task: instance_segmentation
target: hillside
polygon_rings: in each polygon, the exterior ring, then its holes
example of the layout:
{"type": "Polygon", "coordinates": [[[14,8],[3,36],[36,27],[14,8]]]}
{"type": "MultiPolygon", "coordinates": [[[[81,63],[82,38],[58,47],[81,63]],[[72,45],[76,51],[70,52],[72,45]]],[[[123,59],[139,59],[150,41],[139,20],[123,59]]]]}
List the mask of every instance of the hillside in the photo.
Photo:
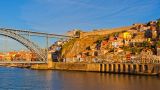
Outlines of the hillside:
{"type": "Polygon", "coordinates": [[[85,50],[88,46],[92,46],[96,41],[101,39],[107,35],[107,34],[111,34],[111,33],[124,31],[129,30],[132,28],[133,28],[133,26],[129,26],[127,27],[115,28],[111,29],[107,29],[93,30],[95,31],[81,33],[80,38],[76,38],[72,40],[71,40],[64,45],[63,44],[62,51],[62,56],[71,58],[72,57],[76,56],[78,54],[83,51],[85,51],[85,50]]]}

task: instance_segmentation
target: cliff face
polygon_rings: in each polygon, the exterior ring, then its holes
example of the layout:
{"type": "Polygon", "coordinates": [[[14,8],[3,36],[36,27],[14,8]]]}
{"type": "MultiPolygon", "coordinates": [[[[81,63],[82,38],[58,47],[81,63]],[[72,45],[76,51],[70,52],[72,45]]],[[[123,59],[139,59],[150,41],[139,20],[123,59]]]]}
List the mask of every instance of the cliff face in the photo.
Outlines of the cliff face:
{"type": "Polygon", "coordinates": [[[64,45],[63,44],[62,51],[62,56],[67,57],[73,57],[83,51],[89,46],[93,45],[94,43],[95,42],[100,39],[104,37],[108,34],[114,33],[115,32],[119,32],[131,29],[133,27],[131,26],[127,27],[124,27],[112,29],[102,29],[94,31],[81,33],[80,38],[76,38],[71,40],[64,45]]]}
{"type": "Polygon", "coordinates": [[[81,38],[77,38],[72,40],[65,44],[62,48],[62,56],[68,57],[72,57],[78,54],[86,49],[86,47],[90,46],[95,42],[102,37],[104,36],[96,35],[91,35],[93,36],[88,36],[81,38]]]}

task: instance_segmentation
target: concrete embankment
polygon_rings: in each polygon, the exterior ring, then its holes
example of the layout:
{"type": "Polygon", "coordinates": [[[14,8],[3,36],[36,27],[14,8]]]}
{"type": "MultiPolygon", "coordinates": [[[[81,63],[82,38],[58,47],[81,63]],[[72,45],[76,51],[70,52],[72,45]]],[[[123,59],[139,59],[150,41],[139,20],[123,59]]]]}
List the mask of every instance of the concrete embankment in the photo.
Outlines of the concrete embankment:
{"type": "Polygon", "coordinates": [[[45,69],[60,70],[64,70],[81,71],[87,71],[94,72],[111,73],[119,73],[126,74],[147,75],[159,75],[160,73],[160,64],[127,64],[129,63],[124,64],[114,63],[110,64],[94,63],[64,63],[56,62],[58,63],[53,62],[52,63],[46,64],[36,64],[31,66],[31,69],[45,69]]]}

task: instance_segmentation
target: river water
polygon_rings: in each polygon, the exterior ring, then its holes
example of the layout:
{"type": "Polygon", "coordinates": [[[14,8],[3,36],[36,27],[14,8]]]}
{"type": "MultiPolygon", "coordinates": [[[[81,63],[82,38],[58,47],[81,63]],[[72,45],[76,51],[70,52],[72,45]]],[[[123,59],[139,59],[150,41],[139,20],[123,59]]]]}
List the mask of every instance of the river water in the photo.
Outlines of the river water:
{"type": "Polygon", "coordinates": [[[12,68],[0,67],[0,90],[160,90],[160,77],[154,76],[144,76],[126,75],[110,74],[91,72],[85,72],[67,71],[63,71],[43,70],[32,70],[28,69],[12,68]]]}

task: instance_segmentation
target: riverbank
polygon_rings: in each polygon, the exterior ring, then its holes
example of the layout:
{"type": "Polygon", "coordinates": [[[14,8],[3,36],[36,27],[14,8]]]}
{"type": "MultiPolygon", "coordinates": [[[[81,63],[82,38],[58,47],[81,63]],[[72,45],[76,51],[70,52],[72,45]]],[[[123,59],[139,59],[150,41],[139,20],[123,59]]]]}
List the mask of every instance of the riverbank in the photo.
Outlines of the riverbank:
{"type": "Polygon", "coordinates": [[[31,64],[0,64],[0,66],[5,67],[11,67],[24,68],[31,68],[31,64]]]}
{"type": "Polygon", "coordinates": [[[126,64],[118,63],[109,63],[111,64],[105,63],[69,63],[55,62],[51,62],[48,64],[37,64],[33,65],[30,67],[31,69],[42,70],[47,70],[49,69],[54,70],[58,70],[75,71],[79,71],[92,72],[109,73],[126,74],[143,75],[159,75],[160,73],[160,64],[136,64],[124,63],[126,64]]]}
{"type": "Polygon", "coordinates": [[[160,75],[160,64],[141,64],[125,63],[72,63],[56,62],[50,62],[47,64],[31,64],[33,65],[29,64],[6,64],[0,65],[1,66],[5,67],[9,67],[26,68],[36,70],[60,70],[71,71],[75,71],[92,72],[107,73],[124,74],[140,75],[144,75],[151,76],[160,75]]]}

